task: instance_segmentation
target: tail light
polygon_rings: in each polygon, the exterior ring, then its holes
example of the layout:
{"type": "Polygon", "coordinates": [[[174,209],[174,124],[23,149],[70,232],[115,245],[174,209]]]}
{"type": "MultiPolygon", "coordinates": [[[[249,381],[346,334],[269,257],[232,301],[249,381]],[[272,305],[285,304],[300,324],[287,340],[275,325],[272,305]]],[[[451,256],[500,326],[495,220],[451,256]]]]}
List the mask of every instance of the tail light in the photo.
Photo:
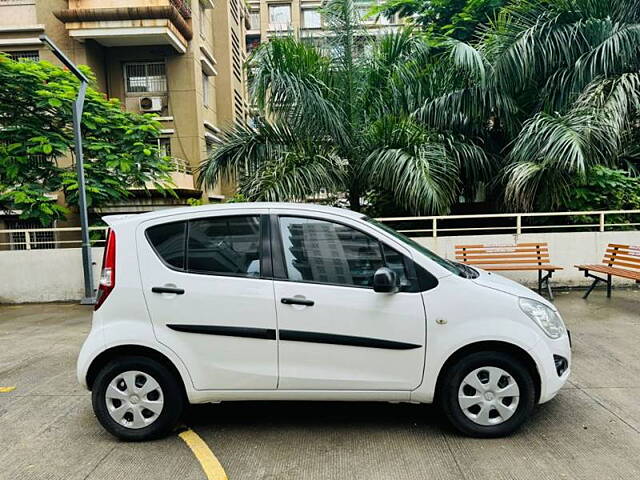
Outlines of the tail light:
{"type": "Polygon", "coordinates": [[[97,310],[104,302],[114,288],[116,280],[116,238],[114,230],[108,229],[107,238],[102,261],[102,267],[96,303],[94,309],[97,310]]]}

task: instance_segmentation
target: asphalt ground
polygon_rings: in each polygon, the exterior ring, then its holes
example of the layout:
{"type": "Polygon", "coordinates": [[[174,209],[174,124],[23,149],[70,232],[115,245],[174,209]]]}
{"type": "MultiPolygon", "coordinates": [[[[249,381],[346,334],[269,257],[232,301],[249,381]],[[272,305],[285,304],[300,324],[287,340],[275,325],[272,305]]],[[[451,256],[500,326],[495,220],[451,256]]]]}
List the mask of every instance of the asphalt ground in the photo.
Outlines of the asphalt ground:
{"type": "Polygon", "coordinates": [[[600,289],[584,301],[579,292],[557,293],[556,303],[573,334],[573,371],[570,381],[553,401],[538,407],[533,417],[519,433],[505,439],[481,440],[462,437],[450,428],[436,408],[420,405],[373,403],[246,402],[193,406],[186,412],[184,428],[164,440],[144,443],[127,443],[116,440],[103,430],[92,413],[89,394],[75,382],[75,359],[89,329],[91,309],[74,304],[0,305],[0,480],[31,479],[187,479],[290,479],[421,479],[640,479],[640,289],[617,290],[609,300],[600,289]]]}

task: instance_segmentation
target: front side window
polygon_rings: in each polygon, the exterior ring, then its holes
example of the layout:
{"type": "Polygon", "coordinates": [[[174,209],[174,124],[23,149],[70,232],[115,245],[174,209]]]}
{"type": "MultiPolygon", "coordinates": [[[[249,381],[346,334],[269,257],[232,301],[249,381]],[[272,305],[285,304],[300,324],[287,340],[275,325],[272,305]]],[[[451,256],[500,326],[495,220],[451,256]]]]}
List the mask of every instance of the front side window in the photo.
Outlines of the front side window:
{"type": "Polygon", "coordinates": [[[341,224],[310,218],[280,217],[280,230],[283,246],[287,277],[291,280],[363,287],[371,287],[375,271],[384,264],[381,248],[377,240],[364,233],[341,224]]]}
{"type": "Polygon", "coordinates": [[[228,217],[216,217],[193,220],[189,222],[187,249],[187,268],[189,272],[196,273],[255,277],[260,277],[260,221],[259,216],[232,216],[228,217]]]}
{"type": "Polygon", "coordinates": [[[127,93],[167,93],[167,81],[165,64],[161,62],[153,62],[151,63],[133,63],[125,65],[126,89],[127,93]]]}

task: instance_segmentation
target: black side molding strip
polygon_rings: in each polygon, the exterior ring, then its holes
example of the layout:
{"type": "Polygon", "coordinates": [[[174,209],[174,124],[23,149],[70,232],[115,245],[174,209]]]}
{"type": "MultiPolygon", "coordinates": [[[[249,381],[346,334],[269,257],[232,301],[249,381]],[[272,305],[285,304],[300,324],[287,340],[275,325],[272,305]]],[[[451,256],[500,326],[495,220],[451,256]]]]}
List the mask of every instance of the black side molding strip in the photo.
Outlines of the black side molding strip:
{"type": "MultiPolygon", "coordinates": [[[[285,341],[291,341],[339,345],[359,347],[398,350],[407,350],[421,348],[421,345],[387,340],[364,337],[340,335],[306,331],[286,330],[280,330],[279,339],[285,341]]],[[[167,324],[168,328],[177,331],[191,333],[261,339],[276,340],[276,329],[267,329],[248,327],[240,327],[205,325],[179,324],[167,324]]]]}
{"type": "Polygon", "coordinates": [[[421,345],[366,337],[350,336],[313,332],[290,330],[279,330],[279,340],[340,345],[360,347],[399,350],[407,350],[421,348],[421,345]]]}
{"type": "Polygon", "coordinates": [[[276,334],[275,329],[267,329],[247,327],[216,326],[210,325],[171,324],[167,324],[167,327],[173,330],[182,332],[203,334],[225,336],[230,336],[261,339],[274,340],[276,339],[276,334]]]}

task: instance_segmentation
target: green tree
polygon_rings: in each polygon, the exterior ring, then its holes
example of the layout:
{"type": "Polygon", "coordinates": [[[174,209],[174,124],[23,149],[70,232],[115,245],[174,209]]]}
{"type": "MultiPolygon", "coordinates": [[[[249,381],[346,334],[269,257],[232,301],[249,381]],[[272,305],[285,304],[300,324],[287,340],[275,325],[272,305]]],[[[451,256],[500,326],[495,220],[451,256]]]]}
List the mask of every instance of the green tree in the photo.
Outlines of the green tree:
{"type": "Polygon", "coordinates": [[[501,8],[511,2],[507,0],[388,0],[373,8],[370,14],[390,16],[398,14],[410,23],[420,26],[423,30],[438,37],[442,36],[464,41],[472,40],[477,34],[479,29],[485,26],[494,18],[501,8]]]}
{"type": "MultiPolygon", "coordinates": [[[[68,204],[77,204],[77,177],[73,166],[59,167],[58,159],[73,152],[73,137],[71,125],[72,106],[78,89],[78,81],[70,72],[45,62],[16,62],[0,54],[0,164],[0,211],[21,211],[21,218],[39,220],[44,226],[67,214],[67,209],[53,201],[47,194],[63,190],[68,204]]],[[[171,160],[160,155],[156,146],[160,125],[150,116],[124,112],[118,100],[108,99],[92,87],[87,90],[82,125],[88,207],[119,201],[132,195],[129,187],[145,188],[150,184],[163,191],[172,192],[170,176],[171,160]]],[[[88,68],[82,70],[94,80],[88,68]]]]}
{"type": "Polygon", "coordinates": [[[255,126],[237,126],[223,133],[223,142],[200,167],[200,181],[211,187],[223,176],[233,176],[239,181],[239,193],[251,200],[279,200],[304,199],[324,188],[334,193],[347,192],[351,209],[361,209],[361,198],[373,190],[391,196],[396,205],[412,212],[447,212],[464,183],[471,184],[491,174],[494,165],[482,147],[484,129],[482,117],[463,118],[454,111],[455,120],[445,124],[422,110],[425,105],[443,100],[450,92],[480,81],[471,74],[465,74],[469,53],[457,43],[445,52],[432,50],[422,36],[409,29],[372,40],[361,25],[355,2],[351,0],[329,0],[324,9],[324,18],[331,31],[326,45],[316,46],[289,38],[272,40],[260,47],[249,62],[252,99],[263,114],[255,126]]]}
{"type": "Polygon", "coordinates": [[[525,209],[537,204],[550,209],[566,204],[575,185],[586,182],[587,172],[596,165],[625,169],[636,168],[640,161],[638,149],[640,108],[640,0],[561,0],[551,1],[529,0],[504,10],[483,40],[481,48],[492,66],[494,85],[504,94],[516,100],[519,107],[522,124],[506,153],[505,196],[510,205],[525,209]]]}

